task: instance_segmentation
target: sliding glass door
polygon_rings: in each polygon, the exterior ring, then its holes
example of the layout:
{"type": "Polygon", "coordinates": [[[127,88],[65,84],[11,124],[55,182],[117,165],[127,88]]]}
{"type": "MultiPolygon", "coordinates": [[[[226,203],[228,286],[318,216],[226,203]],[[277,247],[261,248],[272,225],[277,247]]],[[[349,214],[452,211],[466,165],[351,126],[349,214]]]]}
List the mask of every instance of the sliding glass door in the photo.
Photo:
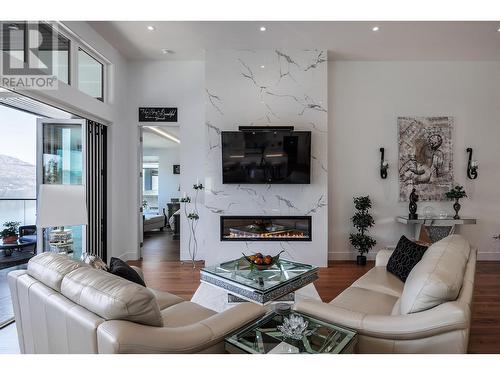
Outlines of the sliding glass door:
{"type": "MultiPolygon", "coordinates": [[[[38,140],[37,155],[37,188],[41,184],[86,185],[86,170],[85,166],[86,148],[86,121],[78,119],[61,120],[47,119],[38,119],[37,136],[38,140]]],[[[86,250],[86,239],[85,226],[62,226],[58,228],[37,228],[38,252],[50,251],[55,252],[72,253],[74,258],[79,259],[86,250]]],[[[54,206],[54,212],[65,209],[65,207],[54,206]]]]}

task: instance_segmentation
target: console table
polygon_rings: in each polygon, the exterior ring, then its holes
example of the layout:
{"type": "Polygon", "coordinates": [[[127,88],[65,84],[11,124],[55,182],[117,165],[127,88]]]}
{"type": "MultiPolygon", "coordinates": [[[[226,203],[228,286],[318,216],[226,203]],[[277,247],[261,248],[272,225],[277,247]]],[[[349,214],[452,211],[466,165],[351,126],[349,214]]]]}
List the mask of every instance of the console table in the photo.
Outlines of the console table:
{"type": "Polygon", "coordinates": [[[399,216],[396,217],[396,221],[403,224],[410,225],[413,229],[414,240],[420,238],[420,233],[423,226],[427,228],[432,242],[436,242],[445,237],[454,233],[456,225],[469,225],[476,224],[476,218],[467,218],[455,219],[452,217],[424,217],[417,219],[407,219],[409,217],[399,216]]]}

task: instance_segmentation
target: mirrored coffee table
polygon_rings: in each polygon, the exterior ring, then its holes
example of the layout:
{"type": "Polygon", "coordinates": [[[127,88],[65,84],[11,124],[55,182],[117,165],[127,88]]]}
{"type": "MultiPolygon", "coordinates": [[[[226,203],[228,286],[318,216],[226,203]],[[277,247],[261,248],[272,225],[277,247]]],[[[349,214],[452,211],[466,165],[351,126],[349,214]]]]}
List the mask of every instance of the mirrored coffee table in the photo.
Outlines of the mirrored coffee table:
{"type": "Polygon", "coordinates": [[[293,303],[293,292],[309,284],[318,279],[318,267],[282,259],[270,268],[265,270],[259,270],[252,267],[245,259],[242,258],[203,268],[200,272],[200,281],[224,290],[228,292],[228,298],[235,302],[243,300],[265,305],[280,299],[288,299],[293,303]]]}
{"type": "Polygon", "coordinates": [[[314,318],[307,315],[292,311],[284,314],[283,315],[273,311],[264,316],[263,318],[252,324],[243,328],[225,339],[225,347],[227,352],[237,354],[343,354],[354,353],[355,348],[357,341],[357,335],[355,331],[349,330],[314,318]],[[289,318],[292,314],[308,323],[307,326],[301,338],[292,338],[285,335],[280,328],[284,326],[285,317],[289,318]]]}

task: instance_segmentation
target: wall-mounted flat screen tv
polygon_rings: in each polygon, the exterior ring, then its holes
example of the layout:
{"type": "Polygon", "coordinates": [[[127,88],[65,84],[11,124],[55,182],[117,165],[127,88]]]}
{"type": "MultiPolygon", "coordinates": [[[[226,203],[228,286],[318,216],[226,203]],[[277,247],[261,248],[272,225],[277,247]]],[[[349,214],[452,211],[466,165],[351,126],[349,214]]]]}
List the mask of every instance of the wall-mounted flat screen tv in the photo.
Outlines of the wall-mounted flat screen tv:
{"type": "Polygon", "coordinates": [[[262,130],[260,131],[225,131],[221,132],[222,142],[222,172],[224,184],[237,184],[241,183],[252,184],[310,184],[311,154],[311,131],[274,131],[262,130]]]}

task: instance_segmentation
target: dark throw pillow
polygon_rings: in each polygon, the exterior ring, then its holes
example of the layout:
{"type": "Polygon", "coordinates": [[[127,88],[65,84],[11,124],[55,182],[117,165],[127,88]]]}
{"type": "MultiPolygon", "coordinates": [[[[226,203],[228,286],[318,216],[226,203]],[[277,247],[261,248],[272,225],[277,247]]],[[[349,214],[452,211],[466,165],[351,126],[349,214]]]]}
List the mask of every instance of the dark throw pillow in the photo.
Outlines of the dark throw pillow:
{"type": "Polygon", "coordinates": [[[405,282],[412,269],[421,259],[428,247],[426,246],[420,245],[408,239],[404,236],[402,236],[399,241],[395,249],[389,259],[386,267],[387,271],[395,275],[404,282],[405,282]]]}
{"type": "Polygon", "coordinates": [[[137,272],[127,264],[123,261],[121,259],[112,257],[110,263],[108,271],[113,274],[121,277],[125,279],[141,285],[146,287],[145,283],[137,272]]]}

